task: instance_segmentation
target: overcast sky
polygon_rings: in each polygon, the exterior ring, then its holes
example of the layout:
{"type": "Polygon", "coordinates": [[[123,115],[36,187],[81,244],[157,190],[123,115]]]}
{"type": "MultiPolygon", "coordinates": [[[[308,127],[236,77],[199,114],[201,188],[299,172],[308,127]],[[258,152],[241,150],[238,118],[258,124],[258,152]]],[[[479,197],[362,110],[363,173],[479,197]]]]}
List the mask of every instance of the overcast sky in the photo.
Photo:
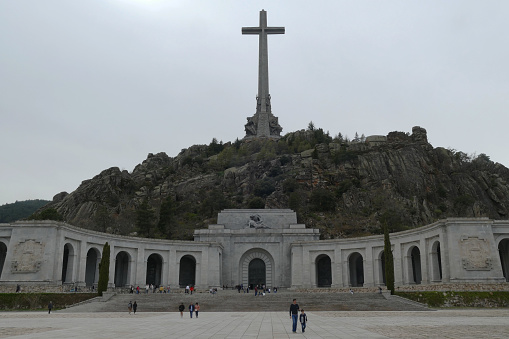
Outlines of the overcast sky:
{"type": "Polygon", "coordinates": [[[449,147],[468,153],[486,153],[492,160],[509,166],[507,142],[509,94],[509,1],[322,1],[100,0],[75,1],[37,0],[0,0],[0,205],[28,199],[50,199],[61,191],[72,192],[84,181],[113,166],[130,171],[150,153],[165,152],[172,157],[193,144],[208,144],[214,137],[225,142],[243,138],[246,118],[255,114],[258,64],[258,37],[240,34],[242,26],[258,26],[260,9],[268,10],[268,26],[285,26],[286,35],[269,35],[269,73],[272,108],[285,133],[306,128],[310,121],[335,135],[339,132],[352,138],[355,134],[386,135],[392,131],[411,132],[413,125],[427,128],[429,142],[435,147],[449,147]]]}

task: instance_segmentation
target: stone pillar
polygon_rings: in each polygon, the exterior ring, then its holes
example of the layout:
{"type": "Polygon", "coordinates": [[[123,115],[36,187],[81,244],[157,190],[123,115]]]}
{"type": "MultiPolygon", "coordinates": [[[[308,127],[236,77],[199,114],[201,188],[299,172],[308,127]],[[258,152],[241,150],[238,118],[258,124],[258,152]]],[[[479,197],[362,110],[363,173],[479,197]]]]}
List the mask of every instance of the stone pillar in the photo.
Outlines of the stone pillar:
{"type": "Polygon", "coordinates": [[[87,245],[86,241],[81,241],[77,244],[79,244],[79,254],[78,258],[77,275],[77,282],[79,286],[86,286],[85,278],[86,272],[87,250],[87,245]]]}
{"type": "Polygon", "coordinates": [[[168,274],[167,274],[170,287],[173,289],[179,288],[179,282],[178,280],[179,274],[177,262],[177,258],[176,249],[172,246],[169,251],[168,270],[168,274]]]}
{"type": "Polygon", "coordinates": [[[395,286],[399,286],[404,284],[404,259],[402,256],[402,251],[400,242],[392,245],[393,247],[394,270],[395,282],[395,286]]]}
{"type": "Polygon", "coordinates": [[[332,279],[332,283],[331,287],[334,288],[339,288],[343,287],[343,272],[341,263],[342,263],[341,253],[340,249],[335,248],[333,253],[333,257],[331,260],[332,279]]]}
{"type": "Polygon", "coordinates": [[[147,263],[144,257],[145,255],[143,246],[138,248],[136,263],[136,284],[141,286],[139,287],[145,289],[146,281],[146,271],[147,263]]]}
{"type": "Polygon", "coordinates": [[[110,258],[109,277],[108,288],[115,287],[114,281],[115,277],[116,258],[115,255],[115,248],[113,244],[111,243],[109,243],[110,249],[110,258]]]}
{"type": "Polygon", "coordinates": [[[363,287],[370,287],[374,286],[373,257],[372,251],[373,251],[372,247],[366,247],[365,257],[364,264],[364,282],[363,287]]]}

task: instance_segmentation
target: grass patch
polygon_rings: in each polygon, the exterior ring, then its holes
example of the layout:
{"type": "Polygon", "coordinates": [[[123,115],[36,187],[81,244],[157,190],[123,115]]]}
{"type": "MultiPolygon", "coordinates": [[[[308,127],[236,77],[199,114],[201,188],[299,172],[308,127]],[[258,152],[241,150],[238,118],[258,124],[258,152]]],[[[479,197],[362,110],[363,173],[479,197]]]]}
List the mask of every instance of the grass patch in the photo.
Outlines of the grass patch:
{"type": "Polygon", "coordinates": [[[431,307],[509,307],[509,292],[505,291],[476,291],[472,292],[466,291],[430,291],[408,292],[400,292],[396,291],[395,294],[402,297],[422,303],[426,304],[431,307]]]}
{"type": "Polygon", "coordinates": [[[62,309],[79,302],[93,298],[97,296],[97,293],[0,293],[0,310],[36,310],[47,309],[48,302],[52,301],[55,309],[62,309]]]}

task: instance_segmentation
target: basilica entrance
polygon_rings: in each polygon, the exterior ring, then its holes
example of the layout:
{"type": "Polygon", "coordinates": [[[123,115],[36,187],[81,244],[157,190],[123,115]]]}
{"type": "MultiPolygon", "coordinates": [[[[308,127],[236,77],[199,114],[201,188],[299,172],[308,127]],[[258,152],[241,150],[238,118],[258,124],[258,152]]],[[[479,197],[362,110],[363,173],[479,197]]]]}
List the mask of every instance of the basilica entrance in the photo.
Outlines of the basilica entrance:
{"type": "Polygon", "coordinates": [[[248,280],[249,288],[253,288],[258,285],[259,286],[266,285],[266,266],[264,261],[258,258],[250,261],[249,266],[248,280]]]}
{"type": "MultiPolygon", "coordinates": [[[[274,261],[270,253],[263,249],[251,249],[243,254],[239,262],[239,278],[238,284],[242,284],[246,287],[254,288],[257,285],[264,285],[269,288],[273,288],[277,282],[274,281],[275,272],[274,271],[274,261]]],[[[232,285],[236,284],[234,281],[232,285]]]]}

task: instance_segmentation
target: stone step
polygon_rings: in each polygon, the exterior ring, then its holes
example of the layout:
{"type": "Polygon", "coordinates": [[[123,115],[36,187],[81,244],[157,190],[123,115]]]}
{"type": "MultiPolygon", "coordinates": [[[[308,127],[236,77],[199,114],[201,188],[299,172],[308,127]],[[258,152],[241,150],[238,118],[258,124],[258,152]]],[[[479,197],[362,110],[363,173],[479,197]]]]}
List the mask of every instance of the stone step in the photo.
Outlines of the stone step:
{"type": "Polygon", "coordinates": [[[280,291],[276,293],[267,293],[263,296],[254,296],[254,293],[238,293],[234,291],[219,291],[214,295],[207,293],[195,293],[191,295],[176,293],[162,294],[158,293],[140,294],[117,294],[106,302],[96,301],[69,308],[63,312],[126,312],[129,301],[136,301],[138,305],[138,312],[176,312],[180,303],[184,303],[186,312],[190,303],[198,302],[201,307],[201,311],[212,312],[233,312],[288,311],[293,298],[296,298],[300,307],[310,311],[409,311],[430,310],[424,306],[414,303],[409,303],[403,298],[386,298],[382,295],[377,293],[340,293],[280,291]]]}

